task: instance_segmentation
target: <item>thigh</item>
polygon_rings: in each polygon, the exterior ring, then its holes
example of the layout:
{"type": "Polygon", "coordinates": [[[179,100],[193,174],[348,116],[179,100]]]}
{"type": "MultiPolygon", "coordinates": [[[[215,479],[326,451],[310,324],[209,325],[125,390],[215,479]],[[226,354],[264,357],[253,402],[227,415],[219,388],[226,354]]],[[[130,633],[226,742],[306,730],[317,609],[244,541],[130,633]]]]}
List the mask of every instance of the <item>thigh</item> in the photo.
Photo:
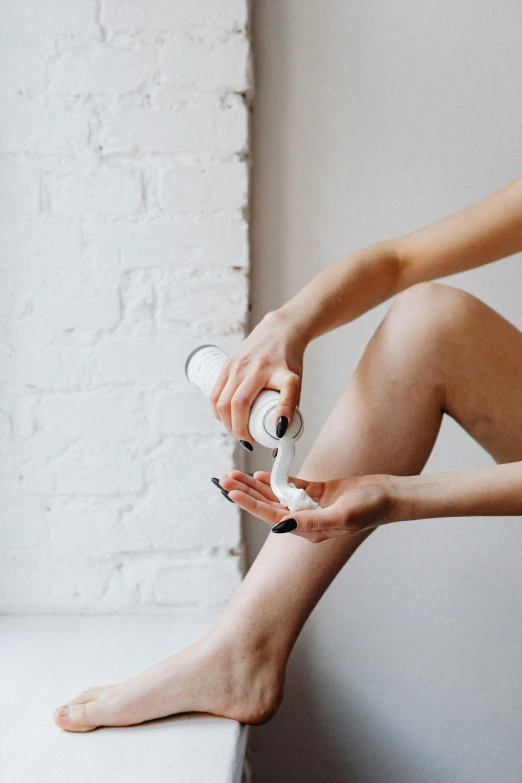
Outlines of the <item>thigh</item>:
{"type": "Polygon", "coordinates": [[[443,413],[450,415],[484,448],[499,462],[518,461],[522,455],[522,334],[509,322],[477,298],[452,287],[430,284],[408,291],[397,299],[367,347],[357,369],[327,421],[300,472],[303,478],[323,480],[349,474],[376,473],[380,472],[401,475],[421,472],[436,439],[443,413]]]}
{"type": "Polygon", "coordinates": [[[465,304],[467,316],[445,345],[444,364],[446,374],[444,411],[451,416],[499,463],[522,460],[522,335],[519,330],[499,314],[481,301],[466,294],[465,304]]]}

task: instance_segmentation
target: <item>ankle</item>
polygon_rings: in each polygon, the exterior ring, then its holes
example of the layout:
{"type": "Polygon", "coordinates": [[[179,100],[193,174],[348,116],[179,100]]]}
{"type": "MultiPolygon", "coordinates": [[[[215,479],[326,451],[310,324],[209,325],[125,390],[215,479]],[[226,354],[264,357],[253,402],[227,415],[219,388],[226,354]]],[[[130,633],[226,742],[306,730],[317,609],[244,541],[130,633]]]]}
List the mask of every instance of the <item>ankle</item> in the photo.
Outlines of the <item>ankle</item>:
{"type": "Polygon", "coordinates": [[[196,665],[210,666],[216,671],[226,672],[220,690],[221,707],[219,713],[249,724],[265,723],[274,715],[282,701],[284,690],[287,658],[279,653],[275,654],[271,646],[258,638],[242,633],[234,633],[218,624],[195,645],[192,658],[196,665]]]}
{"type": "Polygon", "coordinates": [[[216,647],[228,649],[234,659],[242,659],[256,661],[258,665],[265,664],[278,671],[284,671],[291,651],[291,646],[288,641],[279,634],[264,632],[253,623],[241,626],[227,621],[221,618],[204,639],[215,649],[216,647]]]}

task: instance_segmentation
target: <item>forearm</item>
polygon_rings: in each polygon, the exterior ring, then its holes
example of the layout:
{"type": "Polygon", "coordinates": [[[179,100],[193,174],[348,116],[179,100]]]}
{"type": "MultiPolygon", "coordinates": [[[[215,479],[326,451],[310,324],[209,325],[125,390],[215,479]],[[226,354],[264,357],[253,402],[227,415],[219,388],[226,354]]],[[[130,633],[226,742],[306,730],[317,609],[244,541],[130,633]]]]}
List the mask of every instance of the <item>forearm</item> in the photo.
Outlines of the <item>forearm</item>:
{"type": "Polygon", "coordinates": [[[397,293],[416,283],[428,281],[486,264],[522,250],[522,176],[491,196],[463,210],[405,236],[372,245],[349,254],[317,276],[276,313],[305,344],[323,334],[351,321],[397,293]]]}
{"type": "Polygon", "coordinates": [[[434,223],[395,240],[396,249],[401,261],[401,272],[404,286],[441,277],[481,266],[522,251],[522,175],[492,195],[472,205],[434,223]]]}
{"type": "Polygon", "coordinates": [[[456,472],[392,478],[392,494],[394,498],[394,521],[436,518],[441,517],[522,515],[522,462],[512,463],[456,472]]]}
{"type": "Polygon", "coordinates": [[[394,243],[390,241],[376,244],[351,253],[319,274],[276,313],[282,317],[302,336],[305,344],[319,336],[351,321],[397,293],[399,289],[400,273],[400,266],[394,243]]]}

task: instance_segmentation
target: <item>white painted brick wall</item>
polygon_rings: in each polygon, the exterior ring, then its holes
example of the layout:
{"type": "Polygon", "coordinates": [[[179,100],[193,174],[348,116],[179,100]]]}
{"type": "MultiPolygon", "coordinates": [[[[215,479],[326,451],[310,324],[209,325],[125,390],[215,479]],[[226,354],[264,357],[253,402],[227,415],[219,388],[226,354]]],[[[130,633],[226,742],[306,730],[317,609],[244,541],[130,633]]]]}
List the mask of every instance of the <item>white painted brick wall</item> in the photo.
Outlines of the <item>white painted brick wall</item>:
{"type": "Polygon", "coordinates": [[[229,600],[241,577],[239,513],[212,488],[210,477],[240,460],[235,443],[214,420],[207,402],[184,381],[183,367],[186,354],[199,343],[213,341],[231,349],[243,336],[248,304],[248,102],[251,96],[247,0],[18,0],[0,9],[0,314],[0,611],[126,611],[221,604],[229,600]]]}

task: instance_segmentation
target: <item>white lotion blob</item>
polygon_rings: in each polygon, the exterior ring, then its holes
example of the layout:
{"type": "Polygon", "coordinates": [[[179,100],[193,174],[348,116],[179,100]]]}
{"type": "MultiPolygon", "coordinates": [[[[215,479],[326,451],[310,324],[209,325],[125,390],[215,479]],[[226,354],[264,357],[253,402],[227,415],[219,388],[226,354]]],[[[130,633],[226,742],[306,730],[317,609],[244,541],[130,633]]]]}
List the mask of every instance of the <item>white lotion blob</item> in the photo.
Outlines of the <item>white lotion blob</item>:
{"type": "Polygon", "coordinates": [[[320,508],[320,506],[308,496],[305,490],[297,488],[293,483],[288,483],[288,478],[291,464],[294,458],[295,452],[295,443],[292,439],[286,440],[283,437],[278,444],[278,452],[272,469],[270,482],[272,490],[282,504],[288,507],[291,513],[298,511],[309,509],[320,508]]]}

